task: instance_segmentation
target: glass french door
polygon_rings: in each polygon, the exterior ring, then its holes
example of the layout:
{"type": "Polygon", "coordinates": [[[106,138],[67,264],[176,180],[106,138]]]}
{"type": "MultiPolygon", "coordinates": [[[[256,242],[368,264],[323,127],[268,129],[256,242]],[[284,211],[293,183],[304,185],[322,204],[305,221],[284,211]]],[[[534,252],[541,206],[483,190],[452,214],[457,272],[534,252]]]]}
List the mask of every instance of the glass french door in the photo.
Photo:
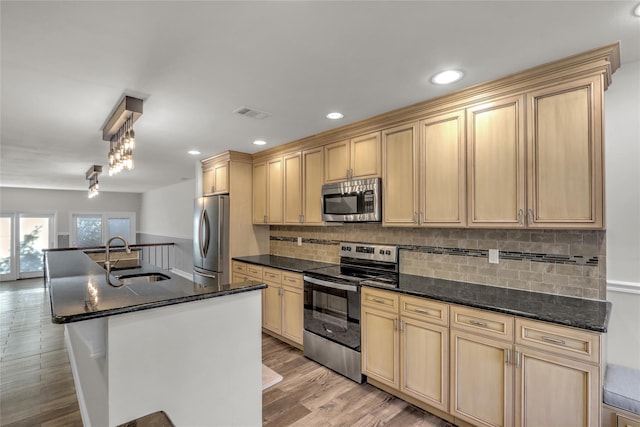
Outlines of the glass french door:
{"type": "Polygon", "coordinates": [[[54,248],[54,214],[12,213],[3,213],[0,217],[0,280],[13,280],[24,278],[40,277],[43,273],[43,249],[54,248]]]}
{"type": "MultiPolygon", "coordinates": [[[[72,214],[71,232],[71,247],[89,247],[102,246],[113,236],[119,235],[125,238],[130,245],[135,243],[135,212],[118,213],[111,212],[109,213],[89,213],[85,214],[81,213],[76,213],[72,214]]],[[[123,244],[118,241],[117,245],[123,244]]]]}

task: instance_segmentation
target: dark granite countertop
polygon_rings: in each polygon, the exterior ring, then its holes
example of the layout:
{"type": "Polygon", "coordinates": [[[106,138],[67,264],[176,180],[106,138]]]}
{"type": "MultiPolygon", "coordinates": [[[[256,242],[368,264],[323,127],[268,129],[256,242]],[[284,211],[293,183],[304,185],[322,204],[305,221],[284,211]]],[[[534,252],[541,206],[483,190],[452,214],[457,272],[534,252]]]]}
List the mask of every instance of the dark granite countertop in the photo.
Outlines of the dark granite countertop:
{"type": "Polygon", "coordinates": [[[336,265],[335,264],[287,257],[264,254],[260,255],[241,257],[234,257],[233,260],[241,262],[280,269],[298,273],[302,273],[305,271],[336,265]]]}
{"type": "MultiPolygon", "coordinates": [[[[373,287],[426,298],[528,318],[599,332],[606,332],[612,307],[611,302],[577,298],[520,290],[417,276],[404,274],[400,274],[397,289],[382,285],[366,285],[373,287]]],[[[335,265],[327,263],[270,255],[253,256],[232,258],[238,261],[301,273],[323,267],[335,265]]]]}
{"type": "Polygon", "coordinates": [[[612,306],[610,302],[577,298],[485,285],[400,274],[397,288],[390,288],[385,286],[367,285],[373,287],[477,308],[528,318],[599,332],[606,332],[612,306]]]}
{"type": "Polygon", "coordinates": [[[68,251],[52,252],[46,251],[45,256],[45,284],[49,288],[52,317],[52,323],[67,323],[160,307],[261,289],[267,287],[260,282],[252,281],[214,286],[203,286],[160,268],[144,263],[140,267],[112,271],[110,279],[113,283],[120,283],[114,276],[134,274],[157,273],[169,276],[169,279],[156,282],[126,285],[119,287],[113,287],[107,283],[106,271],[81,251],[68,251]]]}

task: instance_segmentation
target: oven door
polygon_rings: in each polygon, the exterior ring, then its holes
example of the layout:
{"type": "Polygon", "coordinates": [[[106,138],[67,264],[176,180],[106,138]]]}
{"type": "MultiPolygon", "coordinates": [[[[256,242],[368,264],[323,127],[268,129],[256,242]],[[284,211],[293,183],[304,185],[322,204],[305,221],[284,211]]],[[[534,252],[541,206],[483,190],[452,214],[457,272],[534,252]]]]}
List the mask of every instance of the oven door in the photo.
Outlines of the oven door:
{"type": "Polygon", "coordinates": [[[352,284],[332,282],[312,277],[304,276],[304,330],[333,342],[349,348],[360,353],[361,342],[360,319],[360,287],[352,284]]]}

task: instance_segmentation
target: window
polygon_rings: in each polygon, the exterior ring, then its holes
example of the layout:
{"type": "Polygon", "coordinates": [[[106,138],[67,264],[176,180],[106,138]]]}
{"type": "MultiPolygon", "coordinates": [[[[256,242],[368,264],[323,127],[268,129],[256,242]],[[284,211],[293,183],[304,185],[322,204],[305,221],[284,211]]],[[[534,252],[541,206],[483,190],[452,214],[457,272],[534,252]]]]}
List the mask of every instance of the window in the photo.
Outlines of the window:
{"type": "Polygon", "coordinates": [[[71,224],[71,239],[70,246],[75,247],[83,247],[102,246],[112,237],[117,235],[122,236],[131,244],[135,243],[136,230],[135,226],[136,220],[136,216],[134,212],[127,212],[123,213],[113,212],[99,214],[93,213],[73,213],[71,224]]]}

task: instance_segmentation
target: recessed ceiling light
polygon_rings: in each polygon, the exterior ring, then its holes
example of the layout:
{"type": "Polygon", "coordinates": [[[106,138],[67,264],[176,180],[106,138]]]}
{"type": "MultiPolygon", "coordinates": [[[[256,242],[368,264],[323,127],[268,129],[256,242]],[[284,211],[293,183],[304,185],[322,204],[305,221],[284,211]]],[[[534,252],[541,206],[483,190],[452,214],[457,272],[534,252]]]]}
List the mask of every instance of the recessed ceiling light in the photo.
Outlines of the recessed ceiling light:
{"type": "Polygon", "coordinates": [[[253,144],[258,145],[266,145],[266,141],[262,140],[255,140],[253,143],[253,144]]]}
{"type": "Polygon", "coordinates": [[[345,116],[341,113],[337,112],[332,112],[328,114],[325,116],[329,119],[335,120],[343,118],[345,116]]]}
{"type": "Polygon", "coordinates": [[[432,82],[436,84],[449,84],[459,80],[463,77],[463,72],[456,70],[447,70],[437,74],[432,78],[432,82]]]}
{"type": "Polygon", "coordinates": [[[201,154],[201,152],[196,150],[192,150],[188,151],[188,154],[193,155],[197,155],[201,154]]]}

